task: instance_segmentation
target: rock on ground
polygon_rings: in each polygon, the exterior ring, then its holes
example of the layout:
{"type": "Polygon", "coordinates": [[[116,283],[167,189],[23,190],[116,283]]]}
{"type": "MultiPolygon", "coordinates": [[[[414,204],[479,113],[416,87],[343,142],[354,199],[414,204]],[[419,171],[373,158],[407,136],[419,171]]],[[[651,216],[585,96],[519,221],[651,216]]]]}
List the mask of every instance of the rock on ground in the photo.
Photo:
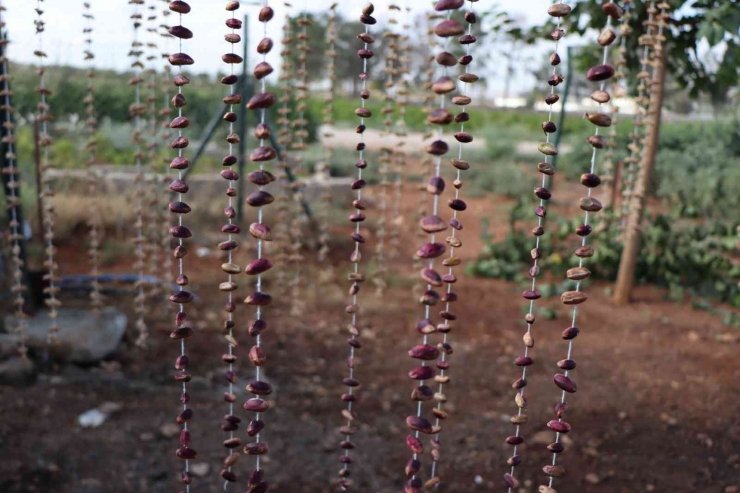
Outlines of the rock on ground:
{"type": "Polygon", "coordinates": [[[0,363],[0,385],[7,385],[24,386],[32,384],[35,380],[36,376],[36,368],[34,364],[31,360],[18,357],[13,357],[8,360],[0,363]]]}
{"type": "MultiPolygon", "coordinates": [[[[127,321],[126,315],[111,307],[102,310],[100,314],[96,315],[87,310],[69,309],[60,309],[58,322],[60,329],[57,335],[58,343],[52,350],[54,355],[75,363],[95,363],[112,353],[118,348],[126,329],[127,321]]],[[[27,320],[28,330],[26,334],[28,347],[32,349],[46,349],[48,345],[47,341],[49,326],[48,311],[40,311],[33,317],[27,320]]],[[[19,336],[15,334],[0,334],[0,343],[17,342],[19,336]]],[[[14,316],[7,316],[4,321],[7,328],[16,326],[14,316]]]]}

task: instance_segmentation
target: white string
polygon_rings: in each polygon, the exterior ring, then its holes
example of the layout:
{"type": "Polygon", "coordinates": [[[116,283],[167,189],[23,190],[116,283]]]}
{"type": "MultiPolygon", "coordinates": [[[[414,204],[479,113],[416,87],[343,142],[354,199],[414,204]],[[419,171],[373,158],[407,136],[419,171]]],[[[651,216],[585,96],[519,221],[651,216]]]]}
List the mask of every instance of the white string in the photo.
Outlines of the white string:
{"type": "Polygon", "coordinates": [[[135,166],[136,172],[135,185],[136,235],[136,267],[137,271],[136,294],[135,298],[137,317],[136,326],[139,332],[137,340],[137,345],[144,345],[147,337],[147,329],[144,318],[145,306],[144,281],[145,272],[144,267],[144,236],[143,225],[144,221],[143,210],[143,186],[144,174],[141,159],[141,136],[142,128],[140,115],[141,111],[141,91],[140,86],[142,79],[142,69],[140,65],[141,48],[138,38],[140,21],[139,2],[134,2],[134,29],[133,40],[130,54],[134,58],[135,100],[133,108],[134,118],[133,141],[135,157],[135,166]]]}
{"type": "MultiPolygon", "coordinates": [[[[333,136],[334,116],[334,102],[336,90],[336,40],[337,32],[336,25],[337,21],[336,8],[337,4],[333,4],[330,8],[326,29],[328,76],[329,81],[328,96],[324,110],[323,124],[328,128],[323,132],[322,145],[325,151],[324,158],[317,165],[317,171],[325,179],[330,176],[329,167],[334,154],[332,145],[327,140],[333,136]]],[[[323,183],[321,198],[323,203],[320,211],[322,216],[318,221],[319,233],[318,237],[319,241],[318,260],[321,264],[325,262],[329,252],[329,236],[327,231],[329,218],[331,194],[326,183],[323,183]]],[[[332,269],[328,265],[327,270],[332,269]]]]}
{"type": "MultiPolygon", "coordinates": [[[[149,177],[144,170],[144,180],[151,180],[149,191],[150,196],[147,208],[149,216],[147,222],[149,226],[148,231],[147,245],[149,258],[148,272],[152,277],[156,277],[160,262],[160,254],[161,244],[158,243],[157,238],[159,231],[157,223],[157,215],[161,209],[157,179],[158,157],[157,149],[158,145],[157,132],[156,86],[157,60],[157,29],[156,0],[150,0],[150,4],[147,8],[150,12],[147,17],[148,25],[147,29],[149,41],[147,42],[148,52],[147,58],[148,66],[147,71],[149,75],[147,105],[148,116],[147,131],[149,138],[147,143],[148,153],[148,163],[149,177]]],[[[150,286],[150,296],[160,295],[161,283],[155,283],[150,286]]]]}
{"type": "MultiPolygon", "coordinates": [[[[229,356],[233,356],[233,347],[230,341],[233,340],[233,331],[234,321],[233,310],[228,309],[228,332],[229,338],[227,342],[229,356]]],[[[233,198],[231,194],[227,194],[227,199],[229,211],[233,208],[233,198]]],[[[227,252],[228,260],[229,265],[233,263],[233,249],[230,248],[227,252]]],[[[227,297],[229,306],[233,306],[233,291],[229,290],[227,297]]],[[[229,415],[234,416],[234,402],[233,399],[229,401],[229,415]]],[[[234,389],[233,378],[229,378],[229,393],[233,395],[234,389]]],[[[234,155],[233,144],[229,138],[228,147],[230,156],[234,155]]],[[[235,84],[229,85],[229,96],[235,95],[235,84]]],[[[233,375],[234,365],[232,359],[229,359],[229,372],[233,375]]],[[[234,123],[232,120],[229,124],[229,134],[234,134],[234,123]]],[[[229,272],[227,278],[229,285],[233,282],[233,274],[229,272]]],[[[228,236],[228,242],[233,241],[232,229],[229,229],[228,236]]],[[[230,73],[233,76],[235,72],[233,63],[229,63],[230,73]]],[[[234,224],[231,213],[228,216],[228,225],[231,226],[234,224]]],[[[229,481],[224,481],[223,486],[223,491],[228,491],[229,481]]],[[[228,185],[229,189],[233,188],[234,184],[233,180],[229,180],[228,185]]],[[[234,429],[229,432],[229,439],[234,439],[234,429]]],[[[231,54],[235,54],[234,47],[234,43],[230,43],[231,49],[231,54]]],[[[231,104],[228,111],[233,113],[235,104],[231,104]]],[[[234,454],[233,449],[229,447],[229,458],[234,454]]],[[[232,35],[237,34],[235,30],[232,26],[231,31],[232,35]]],[[[235,14],[236,11],[232,11],[232,19],[236,19],[235,14]]],[[[230,472],[233,470],[230,464],[226,469],[230,472]]],[[[247,138],[243,134],[239,138],[247,138]]]]}
{"type": "MultiPolygon", "coordinates": [[[[173,265],[172,256],[168,253],[171,246],[171,239],[169,233],[171,219],[166,206],[160,209],[163,232],[161,241],[165,251],[163,266],[166,274],[162,279],[167,279],[171,276],[173,265]]],[[[163,107],[162,114],[166,120],[172,112],[170,107],[169,94],[171,80],[170,77],[171,67],[166,64],[163,66],[162,91],[163,107]]],[[[162,55],[167,55],[171,52],[173,36],[168,33],[166,37],[167,39],[167,52],[162,55]]],[[[169,168],[165,165],[164,172],[161,176],[162,182],[166,182],[169,175],[169,168]]],[[[171,135],[169,131],[162,132],[161,138],[167,143],[171,135]]],[[[165,187],[166,204],[170,201],[172,195],[169,188],[165,187]]],[[[164,19],[167,19],[171,13],[166,7],[162,12],[164,19]]],[[[170,288],[166,281],[162,281],[166,291],[170,288]]],[[[166,303],[168,314],[172,306],[168,303],[166,303]]],[[[167,32],[170,26],[163,25],[164,30],[167,32]]],[[[163,2],[168,3],[168,0],[162,0],[163,2]]]]}
{"type": "MultiPolygon", "coordinates": [[[[263,248],[263,239],[257,238],[257,258],[262,260],[263,248]]],[[[260,272],[256,279],[256,289],[257,293],[262,293],[262,276],[260,272]]],[[[258,217],[257,222],[263,225],[263,206],[258,206],[258,217]]],[[[260,111],[260,123],[264,126],[266,118],[266,109],[262,108],[260,111]]],[[[257,304],[256,313],[256,321],[262,320],[261,306],[257,304]]],[[[261,93],[266,93],[266,77],[261,78],[261,93]]],[[[260,381],[260,366],[255,366],[255,380],[260,381]]],[[[260,455],[256,455],[255,464],[256,470],[260,470],[260,455]]],[[[263,22],[263,38],[267,38],[267,22],[263,22]]],[[[256,346],[261,348],[261,336],[258,334],[256,338],[256,346]]],[[[260,443],[261,439],[261,432],[256,434],[255,439],[256,443],[260,443]]],[[[264,171],[264,161],[259,161],[259,171],[264,171]]],[[[262,136],[260,139],[260,147],[265,146],[265,140],[262,136]]],[[[255,420],[260,420],[260,412],[255,413],[255,420]]],[[[264,0],[263,7],[268,7],[269,0],[264,0]]],[[[266,63],[266,54],[262,54],[262,61],[266,63]]],[[[264,190],[264,185],[260,185],[259,188],[260,191],[264,190]]]]}
{"type": "Polygon", "coordinates": [[[44,56],[43,47],[43,34],[45,27],[41,6],[42,0],[37,0],[37,10],[38,60],[40,103],[41,109],[37,117],[41,122],[39,140],[38,144],[43,147],[43,160],[41,168],[41,173],[44,189],[42,193],[44,211],[46,258],[49,285],[46,290],[50,297],[45,302],[49,308],[50,327],[48,339],[50,344],[56,342],[56,334],[59,330],[58,323],[58,309],[61,304],[56,298],[56,293],[59,289],[56,285],[57,276],[56,272],[57,266],[55,262],[55,248],[53,244],[53,216],[54,212],[52,200],[53,194],[50,183],[51,179],[47,173],[52,167],[49,161],[49,151],[50,139],[48,131],[48,123],[49,109],[46,97],[44,56]]]}
{"type": "MultiPolygon", "coordinates": [[[[447,282],[446,292],[447,296],[445,303],[445,312],[450,314],[450,303],[449,296],[452,291],[452,282],[447,282]]],[[[454,245],[454,241],[456,237],[457,229],[453,227],[451,233],[452,241],[450,245],[450,252],[449,259],[454,258],[455,249],[454,245]]],[[[443,324],[446,329],[443,333],[443,344],[447,344],[449,336],[449,318],[445,317],[443,324]]],[[[434,478],[436,473],[438,459],[433,459],[431,467],[431,477],[434,478]]],[[[463,155],[463,143],[458,141],[458,159],[462,161],[463,155]]],[[[465,54],[470,57],[472,43],[465,44],[465,54]]],[[[459,199],[460,195],[460,188],[454,187],[455,190],[454,195],[455,200],[459,199]]],[[[441,362],[446,362],[447,351],[441,350],[441,362]]],[[[470,0],[469,12],[474,15],[474,1],[470,0]]],[[[468,82],[463,81],[463,89],[462,94],[467,94],[468,82]]],[[[456,180],[461,180],[461,170],[456,167],[456,180]]],[[[438,399],[436,407],[441,411],[443,407],[443,401],[438,399]]],[[[442,394],[444,383],[439,381],[438,389],[438,393],[442,394]]],[[[468,23],[467,34],[472,36],[472,23],[468,23]]],[[[465,64],[463,74],[468,74],[469,70],[470,64],[465,64]]],[[[453,220],[457,220],[458,214],[457,210],[453,208],[453,220]]],[[[453,267],[451,264],[448,268],[448,275],[453,276],[453,267]]],[[[440,368],[440,377],[445,377],[445,368],[440,368]]],[[[460,126],[460,132],[464,132],[465,124],[463,120],[460,126]]],[[[440,418],[436,416],[435,426],[440,426],[440,418]]],[[[462,106],[462,113],[466,113],[466,106],[462,106]]],[[[439,432],[434,436],[439,441],[439,432]]]]}
{"type": "MultiPolygon", "coordinates": [[[[13,331],[20,336],[19,352],[22,357],[26,357],[26,339],[27,325],[23,308],[25,302],[23,294],[25,288],[22,283],[23,263],[20,255],[21,251],[20,242],[22,235],[18,218],[18,206],[20,202],[17,189],[19,185],[19,171],[16,165],[13,124],[11,116],[12,111],[10,95],[7,47],[6,43],[2,61],[3,67],[3,86],[5,113],[6,140],[8,148],[6,158],[9,175],[7,187],[10,195],[9,200],[10,206],[11,222],[10,226],[12,242],[13,283],[12,291],[15,295],[14,303],[16,307],[16,326],[13,331]]],[[[2,39],[7,41],[7,31],[2,27],[2,39]]],[[[3,26],[2,10],[0,8],[0,26],[3,26]]]]}
{"type": "MultiPolygon", "coordinates": [[[[85,57],[88,61],[88,68],[86,89],[87,93],[86,118],[86,123],[89,132],[88,137],[89,158],[88,165],[89,195],[96,205],[99,201],[99,175],[94,167],[97,149],[97,145],[95,141],[97,124],[96,119],[94,100],[94,88],[93,79],[95,72],[94,54],[92,52],[93,34],[93,18],[90,13],[90,3],[86,1],[84,15],[86,22],[84,31],[86,47],[84,51],[85,57]]],[[[89,220],[89,238],[90,242],[89,253],[91,264],[92,290],[90,296],[92,312],[98,314],[101,307],[101,297],[99,279],[99,214],[91,214],[89,220]]]]}
{"type": "MultiPolygon", "coordinates": [[[[360,242],[355,240],[355,246],[353,258],[353,272],[357,278],[359,274],[360,248],[360,242]]],[[[352,297],[352,305],[356,308],[352,310],[351,317],[351,325],[356,328],[357,322],[357,304],[358,296],[356,291],[354,291],[352,297]]],[[[361,91],[365,91],[367,87],[367,74],[368,58],[362,57],[362,87],[361,91]]],[[[359,134],[360,136],[358,148],[359,161],[364,160],[364,150],[365,142],[364,131],[359,134]]],[[[359,239],[361,229],[360,227],[361,221],[355,221],[355,234],[359,239]]],[[[362,188],[357,189],[356,199],[358,206],[362,198],[362,188]]],[[[352,400],[347,400],[347,412],[351,417],[352,409],[352,400]]],[[[355,347],[350,344],[350,360],[354,361],[355,347]]],[[[349,367],[349,379],[354,378],[354,363],[349,367]]],[[[357,180],[362,180],[362,168],[357,166],[357,180]]],[[[360,102],[363,109],[366,107],[366,99],[361,97],[360,102]]],[[[364,24],[364,33],[369,35],[369,28],[368,24],[364,24]]],[[[365,120],[364,116],[360,116],[360,125],[365,127],[365,120]]],[[[348,396],[353,396],[353,387],[348,387],[348,396]]],[[[349,462],[343,462],[343,468],[346,472],[349,466],[349,462]]],[[[355,214],[359,216],[363,214],[360,208],[356,208],[355,214]]],[[[353,282],[354,289],[358,290],[359,286],[358,281],[353,282]]],[[[352,419],[347,419],[347,428],[351,427],[352,419]]],[[[344,456],[349,457],[349,449],[344,449],[344,456]]],[[[352,341],[357,340],[354,333],[350,335],[352,341]]],[[[369,44],[364,41],[364,49],[368,50],[369,44]]],[[[345,440],[350,441],[351,435],[345,435],[345,440]]],[[[347,490],[343,485],[341,490],[347,490]]]]}
{"type": "MultiPolygon", "coordinates": [[[[594,174],[596,166],[598,152],[598,148],[593,147],[590,164],[589,173],[594,174]]],[[[567,355],[566,359],[571,361],[574,342],[574,338],[570,338],[568,344],[567,355]]],[[[602,64],[606,64],[608,59],[609,51],[609,45],[605,45],[603,49],[602,64]]],[[[574,305],[572,312],[571,327],[576,327],[577,309],[577,305],[574,305]]],[[[588,227],[589,221],[589,212],[584,210],[584,225],[588,227]]],[[[556,466],[558,452],[553,452],[551,465],[556,466]]],[[[560,404],[565,405],[566,391],[562,390],[561,395],[560,404]]],[[[612,23],[612,16],[607,16],[606,30],[610,28],[612,23]]],[[[606,85],[606,79],[599,84],[599,90],[603,92],[606,85]]],[[[587,243],[587,236],[583,235],[581,242],[581,247],[585,247],[587,243]]],[[[580,292],[581,284],[581,280],[576,281],[575,292],[580,292]]],[[[582,268],[584,263],[584,257],[579,256],[578,268],[582,268]]],[[[555,437],[555,444],[559,443],[561,436],[561,432],[556,432],[555,437]]],[[[590,198],[594,187],[587,187],[587,197],[590,198]]],[[[549,476],[548,486],[552,487],[554,480],[554,476],[549,476]]],[[[594,125],[595,131],[594,135],[598,136],[600,131],[600,126],[594,125]]],[[[570,370],[565,369],[563,373],[564,377],[568,377],[570,370]]],[[[598,112],[601,112],[602,103],[598,103],[598,112]]],[[[563,422],[562,417],[558,416],[558,422],[563,422]]]]}
{"type": "MultiPolygon", "coordinates": [[[[296,96],[298,115],[295,135],[297,139],[296,150],[296,169],[300,169],[303,165],[305,148],[304,135],[306,127],[304,106],[307,98],[308,76],[306,60],[308,56],[308,19],[307,14],[308,10],[307,1],[305,0],[301,14],[301,21],[302,27],[301,40],[298,46],[300,67],[297,72],[301,77],[296,96]]],[[[300,253],[301,245],[301,215],[300,202],[303,198],[300,188],[291,191],[293,204],[296,208],[292,230],[293,240],[291,262],[294,267],[294,275],[291,288],[291,315],[296,316],[301,315],[304,304],[300,301],[302,294],[300,287],[301,283],[301,271],[302,261],[300,253]]]]}
{"type": "Polygon", "coordinates": [[[402,223],[397,219],[401,216],[400,209],[401,205],[403,180],[402,176],[407,154],[405,150],[406,142],[406,107],[408,100],[408,83],[403,75],[407,72],[406,65],[409,61],[407,55],[409,51],[409,37],[408,33],[410,29],[409,21],[410,13],[410,8],[407,0],[404,7],[404,22],[401,33],[398,38],[398,59],[399,71],[398,86],[401,90],[396,92],[399,115],[396,133],[398,139],[395,163],[394,165],[395,171],[393,206],[392,218],[394,217],[392,235],[390,258],[398,258],[402,223]]]}
{"type": "MultiPolygon", "coordinates": [[[[624,231],[627,226],[627,220],[629,205],[632,196],[634,192],[635,177],[637,170],[637,166],[636,162],[640,153],[640,132],[644,127],[643,115],[640,114],[644,107],[644,102],[638,105],[633,121],[633,128],[631,144],[627,147],[630,149],[629,161],[621,207],[621,211],[622,221],[621,226],[624,231]]],[[[640,71],[642,73],[646,72],[649,60],[651,29],[647,29],[645,43],[641,60],[640,71]]],[[[643,79],[638,85],[638,101],[644,101],[646,85],[643,79]]],[[[654,19],[653,11],[655,4],[655,0],[651,0],[648,10],[648,27],[654,19]]]]}
{"type": "MultiPolygon", "coordinates": [[[[436,156],[435,161],[435,166],[434,177],[439,179],[441,171],[441,166],[442,156],[436,156]]],[[[433,200],[432,215],[436,216],[438,212],[439,200],[439,194],[433,194],[433,200]]],[[[446,98],[445,94],[440,94],[439,105],[439,109],[445,109],[446,103],[446,98]]],[[[430,305],[425,304],[424,309],[424,318],[428,320],[430,316],[430,305]]],[[[422,400],[418,401],[416,413],[417,417],[421,417],[422,413],[422,400]]],[[[438,130],[438,139],[441,140],[444,134],[443,125],[439,125],[438,130]]],[[[436,235],[434,232],[429,235],[429,244],[435,243],[436,235]]],[[[445,37],[444,42],[444,51],[447,51],[450,37],[445,37]]],[[[434,258],[430,258],[428,262],[429,269],[434,269],[434,258]]],[[[424,345],[428,343],[428,334],[424,333],[422,340],[424,345]]],[[[443,76],[447,77],[448,68],[443,65],[443,76]]],[[[418,388],[424,385],[424,380],[419,380],[418,388]]],[[[451,16],[451,11],[447,10],[447,19],[449,20],[451,16]]],[[[418,440],[420,432],[416,430],[414,435],[418,440]]],[[[427,283],[426,290],[431,290],[433,286],[427,283]]],[[[421,366],[426,366],[426,361],[422,359],[421,366]]],[[[418,454],[414,452],[413,457],[416,461],[418,454]]],[[[410,480],[416,479],[416,474],[414,474],[410,480]]]]}
{"type": "MultiPolygon", "coordinates": [[[[375,253],[376,269],[374,280],[376,287],[376,295],[381,297],[385,286],[385,249],[388,193],[389,183],[388,179],[389,167],[393,156],[393,152],[387,143],[384,147],[384,155],[380,162],[380,196],[379,201],[380,217],[376,234],[377,242],[375,253]]],[[[394,87],[393,67],[394,63],[393,56],[397,50],[398,37],[394,38],[395,34],[391,30],[387,34],[389,41],[389,52],[386,58],[386,64],[387,74],[385,88],[386,103],[385,107],[386,111],[382,113],[385,133],[390,139],[392,131],[391,127],[392,123],[388,116],[392,113],[394,99],[397,91],[394,87]]]]}
{"type": "MultiPolygon", "coordinates": [[[[549,181],[549,176],[543,173],[542,176],[541,187],[545,188],[549,181]]],[[[528,315],[532,317],[534,309],[534,300],[529,300],[528,315]]],[[[539,258],[533,259],[533,273],[537,273],[539,266],[539,258]]],[[[548,122],[552,122],[553,110],[553,104],[549,104],[548,115],[548,122]]],[[[526,380],[527,366],[522,366],[521,381],[526,380]]],[[[533,275],[530,290],[535,291],[537,276],[533,275]]],[[[561,30],[562,17],[557,17],[556,26],[556,31],[561,30]]],[[[535,250],[539,249],[541,235],[535,236],[535,250]]],[[[516,424],[514,436],[520,437],[521,425],[516,424]]],[[[555,41],[554,54],[558,54],[560,36],[555,41]]],[[[545,154],[545,162],[552,165],[552,156],[545,154]]],[[[537,228],[542,227],[543,218],[538,215],[537,224],[537,228]]],[[[517,456],[518,445],[514,445],[511,458],[517,456]]],[[[527,322],[527,334],[532,334],[532,323],[527,322]]],[[[524,357],[528,357],[530,348],[525,345],[524,353],[524,357]]],[[[546,143],[550,143],[551,134],[546,132],[545,139],[546,143]]],[[[512,464],[509,475],[514,476],[516,466],[512,464]]],[[[521,397],[524,398],[524,386],[517,391],[521,397]]],[[[557,73],[557,66],[553,66],[551,74],[554,77],[557,73]]],[[[555,85],[550,85],[550,95],[555,94],[555,85]]],[[[517,416],[523,415],[523,408],[518,406],[517,416]]],[[[540,198],[539,206],[544,207],[546,201],[540,198]]],[[[552,4],[563,4],[563,0],[555,0],[552,4]]],[[[508,487],[508,493],[512,493],[512,488],[508,487]]]]}
{"type": "MultiPolygon", "coordinates": [[[[178,262],[179,277],[184,275],[184,257],[179,255],[178,262]]],[[[179,312],[184,323],[185,317],[184,303],[179,303],[179,312]]],[[[185,339],[183,338],[180,346],[181,356],[185,356],[185,339]]],[[[177,214],[178,226],[183,227],[183,214],[177,214]]],[[[182,47],[183,43],[182,38],[178,38],[178,53],[183,53],[182,47]]],[[[177,153],[178,158],[182,158],[183,154],[183,150],[182,146],[178,146],[177,153]]],[[[184,248],[184,241],[181,237],[177,239],[178,247],[184,248]]],[[[185,472],[189,474],[189,460],[185,458],[185,472]]],[[[183,170],[178,168],[178,180],[183,180],[183,170]]],[[[178,104],[178,118],[183,116],[182,106],[178,104]]],[[[183,201],[183,193],[178,191],[177,195],[179,203],[183,201]]],[[[186,382],[183,380],[182,387],[183,396],[187,391],[186,382]]],[[[183,76],[182,65],[178,63],[178,75],[183,76]]],[[[178,24],[182,27],[182,13],[178,13],[178,24]]],[[[177,84],[177,94],[182,95],[182,85],[177,84]]],[[[178,139],[184,135],[181,127],[178,131],[178,139]]],[[[185,490],[186,493],[190,493],[190,485],[186,483],[185,490]]],[[[183,422],[183,429],[188,431],[188,422],[183,422]]],[[[185,291],[183,285],[178,285],[179,292],[185,291]]],[[[183,410],[187,410],[187,403],[183,403],[183,410]]]]}

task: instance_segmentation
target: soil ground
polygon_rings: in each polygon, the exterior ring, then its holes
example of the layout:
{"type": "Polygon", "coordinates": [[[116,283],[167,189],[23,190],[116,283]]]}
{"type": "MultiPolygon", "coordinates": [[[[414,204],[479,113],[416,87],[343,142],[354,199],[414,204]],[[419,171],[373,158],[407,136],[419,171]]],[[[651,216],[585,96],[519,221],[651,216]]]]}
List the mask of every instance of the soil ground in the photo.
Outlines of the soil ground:
{"type": "MultiPolygon", "coordinates": [[[[574,343],[578,392],[569,398],[567,449],[558,459],[568,473],[554,484],[559,492],[629,493],[641,492],[700,493],[738,492],[740,487],[740,366],[737,340],[715,315],[667,300],[662,290],[640,287],[631,306],[615,308],[599,284],[589,287],[590,300],[578,311],[581,334],[574,343]]],[[[152,306],[150,347],[135,348],[133,328],[118,353],[99,366],[85,368],[44,362],[37,384],[22,388],[0,385],[0,493],[154,493],[178,491],[177,437],[169,434],[179,409],[177,384],[171,379],[178,345],[169,339],[170,324],[164,301],[152,306]],[[76,416],[109,400],[123,406],[97,429],[82,429],[76,416]]],[[[346,225],[337,226],[331,259],[336,281],[322,285],[317,281],[328,265],[318,267],[309,251],[301,275],[307,282],[301,293],[306,310],[292,318],[286,293],[274,292],[277,301],[264,312],[270,326],[262,338],[268,357],[265,376],[274,387],[263,436],[271,451],[262,463],[275,492],[330,492],[339,469],[342,379],[346,374],[346,282],[347,258],[346,225]]],[[[450,418],[443,422],[441,459],[438,465],[442,492],[506,491],[502,479],[511,450],[503,440],[514,432],[508,418],[516,411],[511,384],[521,373],[512,360],[523,352],[522,289],[513,283],[461,276],[455,288],[460,298],[454,309],[460,316],[452,332],[451,381],[445,388],[450,418]]],[[[368,282],[362,294],[362,348],[357,355],[357,376],[363,384],[357,409],[360,420],[352,469],[354,491],[397,492],[402,490],[404,465],[408,457],[404,419],[416,408],[408,397],[414,383],[405,375],[415,365],[405,352],[422,339],[414,327],[423,312],[414,299],[410,257],[418,240],[413,233],[403,233],[401,255],[388,263],[389,287],[379,299],[368,282]]],[[[186,343],[196,377],[190,385],[195,416],[190,425],[199,459],[192,464],[210,469],[190,490],[199,493],[223,491],[219,465],[224,455],[220,422],[227,409],[220,396],[226,387],[220,357],[226,346],[220,332],[222,295],[214,287],[220,280],[219,259],[191,257],[187,269],[199,299],[190,312],[199,333],[186,343]]],[[[559,310],[559,318],[535,323],[534,364],[528,372],[529,423],[523,427],[522,465],[516,469],[522,492],[534,492],[546,478],[540,469],[551,459],[545,448],[554,435],[545,427],[561,394],[552,382],[556,361],[565,358],[566,344],[559,336],[570,320],[557,299],[540,302],[559,310]]],[[[480,217],[490,215],[496,235],[505,229],[506,209],[502,200],[475,199],[465,213],[464,255],[468,260],[480,252],[480,217]]],[[[252,369],[244,357],[251,342],[245,330],[250,309],[240,305],[237,312],[239,399],[242,403],[252,369]]],[[[60,251],[63,274],[84,273],[84,256],[69,242],[60,251]]],[[[234,468],[241,480],[228,491],[243,491],[253,460],[243,457],[234,468]]],[[[107,300],[133,317],[130,294],[117,294],[107,300]]],[[[409,218],[419,201],[409,189],[402,209],[409,218]]],[[[578,192],[563,186],[561,198],[574,204],[578,192]]],[[[129,269],[131,259],[122,259],[108,271],[129,269]]],[[[422,477],[428,478],[430,458],[424,453],[422,477]]],[[[239,300],[248,292],[245,285],[236,293],[239,300]]],[[[65,297],[67,306],[84,303],[65,297]]]]}

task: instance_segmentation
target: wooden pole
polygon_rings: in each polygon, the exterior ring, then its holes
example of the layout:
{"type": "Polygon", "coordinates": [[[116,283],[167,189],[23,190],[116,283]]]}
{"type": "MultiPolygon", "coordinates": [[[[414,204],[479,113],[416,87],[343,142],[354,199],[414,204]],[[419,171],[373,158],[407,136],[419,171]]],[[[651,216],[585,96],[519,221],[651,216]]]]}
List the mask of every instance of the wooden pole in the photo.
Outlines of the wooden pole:
{"type": "Polygon", "coordinates": [[[635,281],[635,273],[640,244],[640,225],[647,196],[646,189],[651,177],[657,151],[662,109],[664,97],[665,71],[665,62],[664,49],[656,51],[656,57],[654,61],[657,65],[655,78],[652,82],[650,90],[649,118],[644,151],[642,155],[639,169],[632,196],[630,200],[624,244],[614,295],[614,302],[618,305],[625,305],[629,302],[635,281]]]}

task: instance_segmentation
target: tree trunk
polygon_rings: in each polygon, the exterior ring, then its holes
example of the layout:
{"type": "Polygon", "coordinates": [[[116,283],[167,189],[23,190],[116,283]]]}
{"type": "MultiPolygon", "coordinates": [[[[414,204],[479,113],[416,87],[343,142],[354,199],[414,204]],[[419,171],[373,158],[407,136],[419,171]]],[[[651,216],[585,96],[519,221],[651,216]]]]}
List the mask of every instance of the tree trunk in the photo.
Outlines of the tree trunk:
{"type": "Polygon", "coordinates": [[[614,302],[618,305],[623,305],[629,303],[635,280],[635,273],[640,244],[640,227],[647,196],[646,189],[650,181],[658,147],[659,134],[664,94],[665,72],[665,61],[664,50],[661,49],[656,55],[657,71],[650,89],[649,117],[644,150],[641,159],[639,170],[630,201],[625,234],[624,247],[622,252],[614,296],[614,302]]]}

